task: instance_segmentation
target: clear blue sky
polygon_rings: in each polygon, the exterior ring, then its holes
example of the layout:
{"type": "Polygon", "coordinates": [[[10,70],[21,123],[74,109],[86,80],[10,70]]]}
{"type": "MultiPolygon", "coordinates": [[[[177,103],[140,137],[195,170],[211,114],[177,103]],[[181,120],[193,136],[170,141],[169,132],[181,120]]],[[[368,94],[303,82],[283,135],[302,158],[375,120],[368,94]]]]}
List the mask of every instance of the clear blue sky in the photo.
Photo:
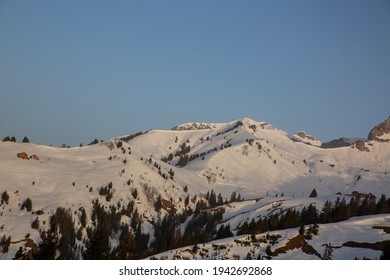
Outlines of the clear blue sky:
{"type": "Polygon", "coordinates": [[[304,130],[324,141],[343,136],[366,137],[370,129],[390,116],[390,2],[385,0],[283,1],[85,1],[22,1],[0,0],[0,140],[6,136],[16,136],[19,141],[26,135],[31,142],[58,146],[64,143],[72,145],[86,144],[95,138],[104,139],[150,129],[169,129],[178,124],[191,121],[208,122],[226,122],[245,117],[268,122],[289,133],[304,130]]]}

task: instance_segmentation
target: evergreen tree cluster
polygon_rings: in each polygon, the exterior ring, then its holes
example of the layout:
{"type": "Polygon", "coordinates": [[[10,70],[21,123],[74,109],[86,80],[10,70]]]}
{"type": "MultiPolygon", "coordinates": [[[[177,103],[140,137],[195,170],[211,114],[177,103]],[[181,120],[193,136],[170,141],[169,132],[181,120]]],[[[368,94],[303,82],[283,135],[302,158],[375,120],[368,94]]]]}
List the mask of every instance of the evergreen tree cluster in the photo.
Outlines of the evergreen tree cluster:
{"type": "Polygon", "coordinates": [[[112,199],[113,195],[113,186],[112,181],[105,186],[100,188],[99,193],[100,196],[105,196],[107,202],[108,202],[112,199]]]}
{"type": "Polygon", "coordinates": [[[162,157],[161,160],[162,161],[167,163],[173,160],[174,157],[172,153],[171,153],[166,157],[162,157]]]}
{"type": "Polygon", "coordinates": [[[186,155],[180,155],[180,157],[178,161],[177,165],[181,167],[185,167],[187,164],[189,160],[189,158],[188,154],[184,154],[186,155]]]}
{"type": "Polygon", "coordinates": [[[99,143],[99,140],[95,138],[95,139],[88,144],[89,145],[95,145],[99,143]]]}
{"type": "Polygon", "coordinates": [[[229,236],[233,236],[229,226],[222,226],[217,232],[217,224],[222,220],[223,210],[221,209],[212,212],[205,210],[207,207],[204,201],[200,200],[197,205],[198,207],[198,212],[194,212],[190,209],[185,210],[182,214],[176,215],[167,215],[162,219],[158,220],[154,227],[155,233],[155,242],[152,243],[151,249],[155,254],[160,252],[194,244],[206,242],[214,239],[223,238],[229,236]],[[182,232],[181,234],[180,225],[187,221],[187,225],[183,234],[182,232]]]}
{"type": "Polygon", "coordinates": [[[144,133],[142,132],[138,132],[133,134],[132,134],[128,136],[122,137],[120,140],[127,142],[128,142],[136,137],[140,136],[144,133]]]}
{"type": "Polygon", "coordinates": [[[162,171],[161,170],[161,165],[156,162],[152,163],[154,162],[153,161],[151,157],[150,157],[148,161],[149,164],[151,164],[153,163],[153,166],[158,170],[158,174],[164,178],[166,180],[170,179],[173,180],[175,172],[172,170],[172,167],[168,172],[168,174],[167,174],[162,171]]]}
{"type": "Polygon", "coordinates": [[[6,192],[8,191],[4,191],[1,196],[1,201],[0,205],[5,204],[3,203],[8,204],[9,202],[9,198],[10,198],[8,193],[6,192]]]}
{"type": "Polygon", "coordinates": [[[205,198],[208,204],[208,206],[212,208],[215,207],[230,203],[234,202],[238,202],[243,201],[240,194],[237,195],[237,192],[235,191],[232,192],[229,202],[225,197],[225,200],[219,192],[218,197],[213,189],[212,188],[211,192],[207,192],[205,196],[205,198]]]}
{"type": "Polygon", "coordinates": [[[9,141],[10,142],[16,142],[16,140],[15,136],[9,137],[11,136],[7,136],[1,141],[5,142],[9,141]]]}
{"type": "Polygon", "coordinates": [[[218,197],[212,188],[211,192],[207,192],[206,196],[205,197],[206,201],[207,201],[209,206],[213,208],[214,207],[219,206],[225,204],[227,204],[227,201],[224,202],[224,201],[222,197],[221,193],[219,193],[218,197]]]}
{"type": "MultiPolygon", "coordinates": [[[[288,209],[281,213],[271,215],[267,217],[263,217],[256,221],[253,218],[250,222],[246,221],[241,225],[237,233],[238,235],[245,234],[256,234],[274,230],[279,230],[289,228],[299,227],[303,225],[336,222],[346,220],[352,217],[359,216],[379,214],[390,213],[390,197],[388,200],[385,195],[382,195],[377,202],[375,198],[369,198],[357,199],[352,197],[348,203],[345,198],[341,199],[337,197],[336,202],[326,201],[320,212],[315,205],[311,204],[300,211],[292,209],[288,209]]],[[[314,227],[307,235],[316,234],[317,228],[314,227]]]]}
{"type": "Polygon", "coordinates": [[[174,156],[179,156],[180,158],[180,156],[188,154],[191,150],[191,147],[185,143],[183,143],[180,147],[180,149],[175,152],[174,156]]]}
{"type": "Polygon", "coordinates": [[[31,212],[32,210],[32,200],[29,198],[28,198],[22,203],[21,207],[21,211],[22,210],[26,209],[27,212],[31,212]]]}
{"type": "Polygon", "coordinates": [[[132,259],[142,255],[143,252],[146,251],[149,239],[149,234],[143,234],[141,228],[142,221],[137,209],[134,209],[134,202],[132,201],[128,203],[126,207],[123,207],[119,210],[118,206],[111,205],[107,211],[103,205],[97,200],[94,200],[91,218],[93,226],[87,228],[87,237],[85,241],[85,247],[82,252],[83,259],[95,260],[102,259],[132,259]],[[119,244],[117,247],[111,248],[110,239],[119,239],[119,244]],[[128,224],[120,223],[123,215],[130,217],[130,225],[128,224]]]}
{"type": "MultiPolygon", "coordinates": [[[[202,199],[191,199],[196,204],[195,209],[188,208],[179,214],[172,212],[151,223],[154,227],[154,236],[143,233],[143,219],[142,215],[135,206],[135,200],[131,199],[127,204],[123,205],[119,202],[106,207],[97,199],[92,201],[92,209],[89,217],[83,206],[73,213],[68,209],[59,206],[56,211],[49,219],[49,226],[47,230],[39,229],[40,224],[35,225],[40,231],[41,240],[33,251],[31,256],[21,248],[15,256],[15,260],[28,258],[42,259],[139,259],[168,250],[218,239],[232,237],[233,233],[229,224],[222,224],[224,209],[215,207],[223,203],[228,203],[212,190],[202,199]],[[75,222],[75,216],[79,223],[75,222]]],[[[313,203],[299,211],[292,208],[283,210],[257,220],[245,221],[238,229],[237,235],[263,233],[269,231],[296,227],[300,227],[299,233],[309,239],[318,233],[318,224],[340,221],[356,216],[386,213],[390,213],[390,200],[383,194],[378,200],[371,198],[358,199],[353,197],[347,202],[345,198],[340,198],[333,202],[327,200],[320,212],[313,203]],[[307,224],[311,225],[305,228],[307,224]]],[[[3,236],[0,240],[0,249],[3,253],[8,250],[10,238],[3,236]]],[[[229,202],[239,201],[241,197],[233,192],[229,202]]],[[[388,249],[384,248],[383,258],[388,258],[388,249]]],[[[331,256],[330,248],[324,257],[331,256]]],[[[157,203],[156,208],[162,206],[157,203]]],[[[161,197],[155,201],[161,201],[161,197]]]]}
{"type": "Polygon", "coordinates": [[[241,121],[237,121],[235,125],[229,128],[222,132],[219,132],[215,135],[217,136],[225,134],[238,128],[239,128],[239,127],[244,125],[241,121]]]}
{"type": "Polygon", "coordinates": [[[10,236],[7,238],[4,234],[0,240],[0,252],[4,254],[8,252],[9,251],[9,247],[11,243],[11,236],[10,236]]]}

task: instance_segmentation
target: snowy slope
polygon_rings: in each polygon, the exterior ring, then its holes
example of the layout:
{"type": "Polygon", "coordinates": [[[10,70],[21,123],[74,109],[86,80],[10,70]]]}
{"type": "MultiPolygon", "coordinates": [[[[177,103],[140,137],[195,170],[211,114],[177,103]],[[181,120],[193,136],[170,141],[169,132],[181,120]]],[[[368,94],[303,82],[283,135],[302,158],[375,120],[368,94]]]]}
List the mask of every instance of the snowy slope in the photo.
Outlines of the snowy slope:
{"type": "MultiPolygon", "coordinates": [[[[26,234],[30,234],[30,238],[37,244],[39,240],[39,232],[31,228],[31,223],[38,217],[41,223],[42,230],[48,227],[41,222],[48,219],[55,211],[58,205],[75,212],[76,216],[80,216],[79,208],[83,207],[90,216],[93,200],[97,199],[107,207],[111,205],[120,205],[125,206],[129,201],[134,200],[131,193],[134,189],[138,189],[138,197],[136,201],[136,206],[140,215],[144,218],[143,228],[146,233],[153,228],[148,221],[152,221],[156,215],[153,205],[158,194],[164,199],[171,200],[178,210],[183,208],[181,200],[185,198],[182,186],[169,179],[164,179],[143,153],[133,149],[124,142],[123,146],[124,150],[116,148],[115,143],[111,141],[91,146],[72,148],[58,148],[28,144],[21,144],[9,142],[0,142],[0,193],[7,192],[9,196],[9,204],[2,203],[0,223],[0,235],[11,235],[14,242],[25,238],[26,234]],[[111,200],[107,201],[104,196],[99,195],[99,190],[111,182],[113,186],[113,195],[111,200]],[[15,157],[18,152],[25,152],[30,155],[34,154],[39,157],[39,161],[22,159],[15,157]],[[22,204],[29,197],[32,202],[32,211],[20,210],[22,204]],[[37,211],[44,211],[38,215],[37,211]]],[[[169,169],[162,163],[161,170],[167,174],[169,169]]],[[[8,255],[15,255],[16,246],[8,255]]],[[[163,208],[162,214],[167,213],[163,208]]]]}
{"type": "MultiPolygon", "coordinates": [[[[281,131],[269,124],[253,121],[249,119],[243,119],[222,125],[220,124],[212,129],[177,131],[152,131],[130,141],[131,145],[142,151],[147,151],[156,158],[167,157],[170,153],[174,154],[184,143],[191,148],[189,155],[201,155],[190,162],[183,169],[195,172],[199,177],[203,177],[218,193],[229,194],[233,190],[245,191],[245,197],[250,198],[265,195],[267,191],[274,194],[283,192],[288,196],[298,196],[307,195],[314,187],[322,195],[334,194],[338,192],[347,193],[354,191],[369,192],[379,194],[390,192],[389,188],[382,189],[390,179],[390,151],[388,143],[370,142],[366,145],[371,152],[363,152],[349,147],[327,150],[297,142],[292,141],[286,132],[281,131]],[[239,121],[243,124],[233,130],[239,121]]],[[[178,157],[174,157],[170,164],[174,167],[177,162],[178,157]]],[[[198,181],[192,188],[199,186],[198,181]]]]}
{"type": "MultiPolygon", "coordinates": [[[[352,147],[325,149],[292,140],[288,134],[265,122],[257,122],[246,118],[226,123],[216,124],[190,123],[177,126],[173,131],[152,130],[136,137],[128,137],[128,142],[119,140],[127,136],[115,138],[92,146],[68,148],[60,148],[24,143],[0,142],[0,194],[6,192],[9,196],[9,203],[0,202],[0,236],[13,236],[9,254],[0,254],[0,258],[12,258],[27,234],[36,245],[40,239],[39,230],[30,228],[32,223],[37,217],[40,221],[40,230],[48,229],[47,221],[60,205],[74,213],[76,228],[83,208],[91,215],[93,201],[97,199],[109,210],[113,206],[120,209],[133,201],[142,219],[142,232],[150,234],[152,243],[155,222],[169,213],[182,213],[186,207],[195,209],[196,200],[190,199],[188,206],[183,205],[187,196],[201,199],[212,189],[228,200],[233,191],[239,193],[245,201],[223,205],[225,212],[222,222],[230,225],[234,232],[245,221],[267,216],[274,208],[283,209],[293,208],[299,210],[310,204],[315,204],[319,210],[327,199],[334,200],[337,194],[348,195],[355,191],[362,193],[372,193],[378,197],[382,194],[390,195],[390,143],[371,141],[364,143],[369,152],[352,147]],[[15,156],[21,152],[38,156],[39,160],[25,160],[15,156]],[[110,183],[112,187],[110,200],[98,192],[110,183]],[[32,211],[21,210],[21,206],[28,197],[32,202],[32,211]],[[163,200],[164,207],[157,212],[155,205],[159,197],[163,200]],[[314,188],[318,194],[318,198],[308,198],[314,188]],[[184,157],[188,157],[185,164],[181,164],[184,157]]],[[[130,218],[123,215],[121,222],[125,224],[130,223],[130,218]]],[[[93,225],[89,218],[87,226],[93,225]]]]}

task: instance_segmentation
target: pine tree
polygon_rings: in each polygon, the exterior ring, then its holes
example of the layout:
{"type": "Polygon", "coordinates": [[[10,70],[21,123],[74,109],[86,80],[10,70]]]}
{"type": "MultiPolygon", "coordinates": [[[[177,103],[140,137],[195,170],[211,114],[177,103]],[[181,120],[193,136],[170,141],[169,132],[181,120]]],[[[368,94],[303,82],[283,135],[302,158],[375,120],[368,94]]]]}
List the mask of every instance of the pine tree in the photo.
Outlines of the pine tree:
{"type": "Polygon", "coordinates": [[[217,204],[217,200],[216,195],[213,189],[212,188],[210,195],[208,202],[209,202],[210,207],[215,207],[217,204]]]}
{"type": "Polygon", "coordinates": [[[26,207],[26,211],[28,212],[31,212],[32,210],[32,202],[30,198],[27,198],[23,203],[21,206],[21,210],[24,210],[26,207]]]}
{"type": "Polygon", "coordinates": [[[186,207],[189,205],[189,199],[190,201],[189,195],[188,193],[187,197],[186,197],[184,202],[186,207]]]}
{"type": "Polygon", "coordinates": [[[143,234],[141,228],[141,222],[139,222],[135,235],[135,241],[137,245],[137,251],[138,255],[142,255],[145,252],[148,247],[149,238],[149,234],[143,234]]]}
{"type": "Polygon", "coordinates": [[[330,244],[326,244],[325,246],[326,246],[323,254],[322,257],[323,260],[331,260],[333,256],[333,249],[330,244]]]}
{"type": "Polygon", "coordinates": [[[83,259],[88,260],[101,260],[108,259],[110,255],[109,239],[108,235],[104,234],[104,230],[103,226],[98,226],[93,232],[89,239],[87,241],[85,245],[85,249],[82,253],[82,255],[83,259]]]}
{"type": "Polygon", "coordinates": [[[305,226],[304,225],[300,225],[302,226],[299,228],[299,234],[304,235],[305,230],[305,226]]]}
{"type": "Polygon", "coordinates": [[[178,165],[181,167],[185,167],[187,165],[189,158],[188,154],[184,154],[186,155],[180,155],[179,162],[178,160],[178,165]]]}
{"type": "Polygon", "coordinates": [[[81,215],[80,220],[82,227],[86,227],[87,217],[86,212],[84,208],[81,208],[81,215]]]}
{"type": "Polygon", "coordinates": [[[36,219],[32,222],[31,227],[34,229],[39,229],[40,223],[38,217],[36,217],[36,219]]]}
{"type": "Polygon", "coordinates": [[[134,231],[136,230],[138,225],[140,221],[140,216],[137,209],[136,208],[132,216],[130,225],[131,227],[134,231]]]}
{"type": "Polygon", "coordinates": [[[123,260],[131,259],[135,259],[136,257],[137,248],[136,243],[132,234],[129,230],[128,226],[124,228],[120,238],[120,242],[118,247],[117,250],[117,258],[123,260]]]}
{"type": "Polygon", "coordinates": [[[156,212],[159,212],[162,208],[163,204],[162,203],[162,199],[161,194],[159,194],[154,205],[156,212]]]}
{"type": "Polygon", "coordinates": [[[266,249],[266,253],[268,256],[272,256],[273,252],[272,254],[271,246],[269,245],[267,245],[266,249]]]}
{"type": "Polygon", "coordinates": [[[317,210],[315,206],[316,205],[310,204],[308,208],[307,209],[307,223],[313,223],[317,222],[318,215],[317,210]]]}
{"type": "Polygon", "coordinates": [[[70,211],[62,207],[58,207],[54,215],[50,216],[50,230],[54,233],[59,232],[60,237],[57,248],[59,252],[58,259],[67,259],[65,260],[73,259],[77,256],[75,255],[76,251],[76,232],[74,227],[74,223],[72,215],[70,211]]]}
{"type": "Polygon", "coordinates": [[[387,203],[387,199],[385,194],[382,194],[377,204],[377,211],[375,211],[379,214],[389,213],[389,208],[387,203]]]}
{"type": "Polygon", "coordinates": [[[137,199],[138,195],[138,191],[136,187],[131,193],[134,199],[137,199]]]}
{"type": "Polygon", "coordinates": [[[38,246],[38,250],[34,253],[34,259],[45,260],[53,260],[56,258],[56,254],[59,240],[58,238],[58,234],[54,231],[53,230],[49,230],[41,233],[41,241],[38,246]]]}
{"type": "Polygon", "coordinates": [[[390,245],[389,241],[386,241],[386,242],[383,249],[382,253],[380,257],[380,260],[390,260],[390,245]]]}
{"type": "Polygon", "coordinates": [[[324,205],[321,211],[320,217],[320,221],[323,223],[327,223],[332,222],[332,211],[333,209],[332,202],[331,202],[327,200],[324,205]]]}
{"type": "Polygon", "coordinates": [[[22,143],[29,143],[29,139],[25,136],[22,141],[22,143]]]}
{"type": "Polygon", "coordinates": [[[11,237],[10,235],[7,239],[5,235],[3,235],[3,236],[0,240],[0,248],[1,248],[0,252],[2,252],[4,254],[8,252],[9,251],[9,247],[11,243],[11,237]]]}
{"type": "Polygon", "coordinates": [[[9,200],[9,196],[7,192],[8,191],[4,191],[1,196],[1,204],[6,203],[8,206],[9,200]]]}
{"type": "Polygon", "coordinates": [[[218,231],[216,236],[215,239],[222,239],[234,236],[231,230],[230,225],[230,224],[225,225],[227,226],[221,225],[221,226],[218,231]]]}
{"type": "Polygon", "coordinates": [[[230,202],[231,203],[236,201],[236,191],[233,191],[231,195],[229,203],[230,202]]]}
{"type": "Polygon", "coordinates": [[[217,205],[223,205],[224,201],[223,203],[223,199],[221,193],[219,193],[217,201],[217,205]]]}

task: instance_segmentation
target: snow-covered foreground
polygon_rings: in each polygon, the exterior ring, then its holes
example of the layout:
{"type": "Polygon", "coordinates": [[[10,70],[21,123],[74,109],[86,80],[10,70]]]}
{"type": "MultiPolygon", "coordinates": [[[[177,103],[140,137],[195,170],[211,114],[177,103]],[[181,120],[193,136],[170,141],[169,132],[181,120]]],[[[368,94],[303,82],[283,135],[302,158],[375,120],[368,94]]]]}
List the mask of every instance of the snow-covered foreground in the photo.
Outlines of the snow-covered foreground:
{"type": "MultiPolygon", "coordinates": [[[[60,148],[24,143],[0,142],[0,240],[10,237],[11,243],[6,253],[0,253],[1,259],[12,259],[20,247],[31,248],[41,243],[41,232],[49,230],[49,220],[59,207],[64,208],[72,217],[78,236],[75,245],[81,253],[89,236],[88,229],[93,230],[97,224],[93,217],[93,208],[96,201],[108,212],[120,214],[119,222],[121,229],[110,237],[110,248],[118,246],[123,228],[132,224],[131,234],[137,231],[149,235],[148,246],[156,242],[155,225],[167,215],[180,215],[189,210],[194,211],[202,200],[212,212],[208,194],[212,192],[220,196],[219,207],[224,210],[223,218],[216,227],[229,225],[235,235],[244,222],[267,217],[272,214],[290,209],[299,211],[312,204],[320,211],[326,200],[334,201],[338,198],[345,198],[390,195],[390,142],[366,141],[360,149],[354,146],[332,149],[320,149],[316,140],[304,142],[306,135],[301,132],[298,140],[268,123],[254,121],[247,118],[223,124],[184,124],[170,131],[152,130],[136,136],[121,136],[91,146],[68,148],[60,148]],[[38,159],[23,159],[16,156],[23,152],[30,156],[36,155],[38,159]],[[317,197],[308,197],[314,189],[317,197]],[[239,198],[232,200],[233,193],[239,198]],[[87,217],[82,218],[84,211],[87,217]]],[[[349,238],[338,240],[342,232],[355,233],[353,241],[380,240],[380,230],[368,229],[376,220],[384,226],[389,223],[387,216],[354,219],[338,224],[320,225],[320,234],[307,242],[321,255],[324,250],[323,244],[328,243],[338,247],[349,238]]],[[[334,258],[364,257],[378,258],[378,250],[368,253],[367,249],[343,247],[334,249],[334,258]]],[[[246,257],[245,246],[236,245],[233,240],[219,240],[216,244],[234,245],[227,254],[220,257],[246,257]]],[[[298,249],[272,258],[317,258],[316,255],[305,254],[298,249]]],[[[297,234],[296,228],[277,233],[283,236],[272,250],[297,234]]],[[[184,234],[188,221],[194,215],[190,214],[177,225],[180,234],[184,234]]],[[[265,245],[260,242],[256,252],[264,255],[265,245]]],[[[201,257],[201,255],[188,253],[188,257],[201,257]]],[[[241,240],[247,237],[235,237],[241,240]]]]}
{"type": "Polygon", "coordinates": [[[327,244],[331,249],[332,253],[330,258],[336,260],[348,260],[368,258],[369,259],[379,259],[382,252],[379,248],[378,244],[390,240],[390,214],[379,215],[360,217],[337,223],[321,224],[317,235],[313,235],[311,239],[305,239],[304,235],[299,234],[299,228],[295,228],[270,232],[262,234],[238,236],[182,248],[173,250],[150,257],[149,259],[183,259],[187,260],[198,259],[211,259],[215,260],[226,259],[264,259],[289,260],[293,259],[304,260],[316,260],[323,259],[327,244]],[[271,254],[267,254],[267,246],[270,246],[271,254]],[[383,228],[387,228],[387,232],[383,228]]]}

